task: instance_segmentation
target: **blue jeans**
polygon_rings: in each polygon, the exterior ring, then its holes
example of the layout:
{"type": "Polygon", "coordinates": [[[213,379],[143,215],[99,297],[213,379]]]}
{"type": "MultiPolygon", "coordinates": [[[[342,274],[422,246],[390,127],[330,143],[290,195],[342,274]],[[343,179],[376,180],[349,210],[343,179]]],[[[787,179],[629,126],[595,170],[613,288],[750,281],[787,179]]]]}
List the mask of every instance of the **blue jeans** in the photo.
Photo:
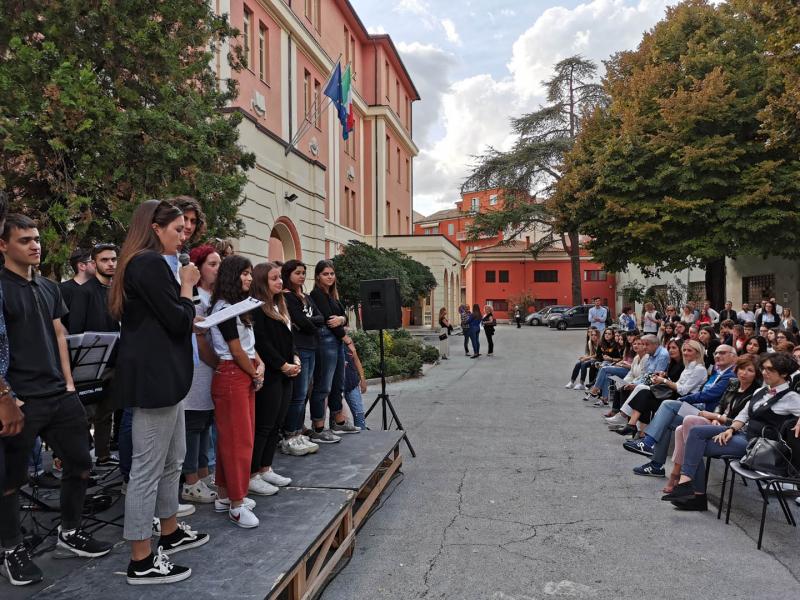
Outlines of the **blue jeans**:
{"type": "Polygon", "coordinates": [[[308,394],[309,386],[314,376],[315,365],[316,361],[316,350],[297,349],[301,362],[301,372],[293,381],[293,390],[291,399],[284,424],[284,428],[287,433],[297,432],[303,430],[303,423],[305,415],[305,407],[308,394]]]}
{"type": "Polygon", "coordinates": [[[29,473],[34,476],[38,476],[44,472],[42,458],[42,441],[40,435],[35,438],[33,450],[29,456],[28,465],[29,473]]]}
{"type": "Polygon", "coordinates": [[[325,402],[329,397],[329,406],[331,413],[339,412],[342,407],[342,392],[344,377],[344,354],[342,342],[326,328],[321,328],[320,333],[320,338],[318,347],[316,351],[316,362],[314,372],[313,388],[310,399],[311,417],[313,421],[320,421],[324,419],[325,411],[325,402]]]}
{"type": "Polygon", "coordinates": [[[119,467],[124,479],[127,481],[130,473],[132,462],[133,445],[132,440],[132,423],[133,413],[131,408],[124,408],[120,427],[119,438],[119,467]]]}
{"type": "Polygon", "coordinates": [[[480,350],[480,340],[479,342],[480,331],[479,329],[475,329],[469,328],[469,338],[471,341],[473,349],[473,354],[479,354],[480,350]]]}
{"type": "Polygon", "coordinates": [[[629,369],[625,367],[615,366],[605,366],[600,369],[594,385],[600,390],[600,396],[607,399],[609,397],[611,381],[609,377],[614,374],[619,377],[623,377],[628,374],[629,369]]]}
{"type": "Polygon", "coordinates": [[[183,475],[197,473],[199,469],[208,468],[208,450],[210,442],[210,428],[213,421],[213,410],[184,410],[186,434],[186,452],[182,468],[183,475]]]}
{"type": "Polygon", "coordinates": [[[584,383],[586,378],[587,372],[591,365],[594,359],[578,360],[573,369],[571,376],[571,381],[574,382],[578,379],[578,375],[580,374],[580,383],[584,383]]]}
{"type": "MultiPolygon", "coordinates": [[[[683,417],[677,414],[683,404],[681,400],[665,400],[659,407],[647,428],[645,433],[656,440],[653,457],[653,461],[662,465],[666,463],[672,433],[683,422],[683,417]]],[[[700,405],[700,409],[704,409],[704,405],[700,405]]]]}
{"type": "Polygon", "coordinates": [[[355,426],[363,430],[366,429],[365,412],[362,395],[359,387],[357,386],[349,391],[345,391],[345,398],[353,416],[355,426]]]}
{"type": "Polygon", "coordinates": [[[704,493],[706,476],[703,456],[717,457],[727,455],[740,457],[744,456],[748,441],[746,435],[741,431],[734,434],[730,441],[724,447],[711,439],[728,428],[722,426],[708,425],[693,427],[689,434],[684,451],[684,462],[681,468],[681,473],[692,478],[693,487],[695,492],[704,493]]]}
{"type": "Polygon", "coordinates": [[[216,465],[216,453],[215,451],[217,439],[217,433],[215,421],[212,420],[212,423],[209,432],[209,445],[207,455],[208,453],[208,467],[210,470],[214,470],[216,465]]]}

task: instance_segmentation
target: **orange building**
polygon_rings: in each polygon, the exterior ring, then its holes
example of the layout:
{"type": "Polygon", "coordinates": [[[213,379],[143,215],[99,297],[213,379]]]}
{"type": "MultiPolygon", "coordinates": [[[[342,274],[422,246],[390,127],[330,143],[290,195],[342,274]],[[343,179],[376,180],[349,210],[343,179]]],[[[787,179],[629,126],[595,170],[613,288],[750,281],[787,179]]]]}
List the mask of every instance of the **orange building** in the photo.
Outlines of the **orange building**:
{"type": "MultiPolygon", "coordinates": [[[[476,213],[503,209],[503,191],[498,189],[464,193],[454,209],[446,209],[415,221],[414,233],[418,236],[442,236],[458,246],[462,258],[460,302],[467,304],[491,305],[499,319],[512,317],[513,302],[524,296],[533,297],[537,308],[552,304],[572,304],[571,263],[568,255],[560,244],[556,244],[533,258],[528,248],[536,238],[536,231],[508,244],[499,245],[503,239],[502,232],[476,240],[469,240],[467,231],[476,213]]],[[[600,296],[606,306],[613,305],[615,297],[615,279],[613,274],[608,273],[586,253],[581,254],[582,300],[600,296]]]]}

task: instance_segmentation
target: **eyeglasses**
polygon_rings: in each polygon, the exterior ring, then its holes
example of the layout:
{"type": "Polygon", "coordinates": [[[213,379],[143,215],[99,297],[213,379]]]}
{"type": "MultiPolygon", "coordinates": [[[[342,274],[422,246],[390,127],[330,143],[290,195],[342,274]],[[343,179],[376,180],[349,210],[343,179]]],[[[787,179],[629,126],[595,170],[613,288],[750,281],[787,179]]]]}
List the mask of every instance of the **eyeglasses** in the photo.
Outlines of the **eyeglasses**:
{"type": "Polygon", "coordinates": [[[714,351],[714,356],[722,356],[728,354],[732,354],[732,352],[730,351],[716,351],[715,353],[714,351]]]}
{"type": "Polygon", "coordinates": [[[770,366],[762,366],[760,370],[763,372],[777,372],[777,371],[774,367],[770,366]]]}

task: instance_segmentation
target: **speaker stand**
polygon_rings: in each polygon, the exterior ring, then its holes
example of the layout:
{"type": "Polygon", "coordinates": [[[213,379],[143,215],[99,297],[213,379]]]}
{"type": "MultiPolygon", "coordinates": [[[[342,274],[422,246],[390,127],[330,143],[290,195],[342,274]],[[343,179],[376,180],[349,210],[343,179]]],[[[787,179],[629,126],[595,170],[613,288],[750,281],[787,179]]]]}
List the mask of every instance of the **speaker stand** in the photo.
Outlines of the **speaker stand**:
{"type": "Polygon", "coordinates": [[[397,424],[397,429],[404,432],[402,438],[405,442],[412,456],[416,458],[416,453],[394,408],[386,391],[385,364],[384,344],[383,335],[384,329],[379,330],[380,367],[381,391],[376,398],[365,414],[365,419],[381,401],[382,415],[382,430],[388,430],[389,428],[387,409],[391,412],[393,421],[397,424]]]}

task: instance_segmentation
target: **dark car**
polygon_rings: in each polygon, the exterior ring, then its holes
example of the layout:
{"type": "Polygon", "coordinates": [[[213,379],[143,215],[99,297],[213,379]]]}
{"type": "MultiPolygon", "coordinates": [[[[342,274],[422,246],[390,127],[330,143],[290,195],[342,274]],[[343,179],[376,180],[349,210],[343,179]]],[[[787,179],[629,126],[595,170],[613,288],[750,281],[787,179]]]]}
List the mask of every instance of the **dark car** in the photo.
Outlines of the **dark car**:
{"type": "Polygon", "coordinates": [[[529,325],[536,326],[547,324],[548,320],[551,315],[562,313],[569,309],[571,307],[564,305],[548,305],[537,311],[526,316],[525,322],[529,325]]]}
{"type": "Polygon", "coordinates": [[[560,314],[551,315],[548,321],[549,327],[561,330],[565,330],[569,328],[589,328],[589,310],[593,305],[588,305],[575,306],[560,314]]]}

